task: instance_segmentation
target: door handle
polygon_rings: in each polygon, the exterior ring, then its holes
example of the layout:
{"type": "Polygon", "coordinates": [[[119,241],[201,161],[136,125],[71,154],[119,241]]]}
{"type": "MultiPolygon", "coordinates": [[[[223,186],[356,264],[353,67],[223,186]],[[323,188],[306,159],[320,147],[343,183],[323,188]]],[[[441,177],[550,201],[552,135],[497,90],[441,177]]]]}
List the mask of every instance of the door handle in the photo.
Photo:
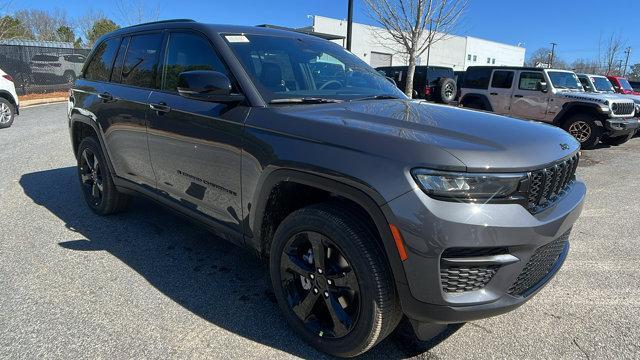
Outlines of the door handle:
{"type": "Polygon", "coordinates": [[[170,111],[172,109],[164,103],[159,103],[157,104],[149,104],[149,106],[152,110],[157,112],[160,113],[166,113],[170,111]]]}
{"type": "Polygon", "coordinates": [[[111,94],[107,92],[102,92],[104,93],[100,93],[97,95],[99,99],[100,99],[106,102],[108,101],[112,101],[114,99],[112,95],[111,94]]]}
{"type": "Polygon", "coordinates": [[[491,92],[490,95],[497,95],[499,94],[495,92],[491,92]]]}
{"type": "Polygon", "coordinates": [[[522,95],[516,94],[518,95],[514,95],[514,97],[518,98],[522,98],[524,96],[522,95]]]}

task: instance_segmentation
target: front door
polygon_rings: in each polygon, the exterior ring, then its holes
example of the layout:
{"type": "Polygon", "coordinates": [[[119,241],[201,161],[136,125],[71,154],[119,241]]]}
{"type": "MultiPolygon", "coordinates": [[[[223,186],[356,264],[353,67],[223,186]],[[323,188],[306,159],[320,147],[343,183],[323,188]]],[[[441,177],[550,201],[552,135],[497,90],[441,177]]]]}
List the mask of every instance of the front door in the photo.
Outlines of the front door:
{"type": "Polygon", "coordinates": [[[489,90],[490,97],[489,98],[494,112],[500,114],[510,114],[512,94],[513,89],[512,89],[515,71],[511,70],[495,70],[493,73],[489,90]]]}
{"type": "Polygon", "coordinates": [[[185,98],[177,93],[178,73],[192,70],[215,70],[231,76],[207,38],[194,32],[174,31],[168,36],[160,90],[152,93],[149,100],[149,149],[157,179],[158,189],[167,196],[233,230],[241,231],[242,214],[240,197],[241,185],[241,139],[244,121],[250,108],[241,105],[210,102],[185,98]]]}
{"type": "Polygon", "coordinates": [[[544,120],[546,115],[550,94],[545,90],[543,92],[538,84],[547,82],[542,71],[521,71],[518,76],[518,82],[516,88],[514,89],[511,104],[511,115],[517,117],[527,119],[544,120]]]}

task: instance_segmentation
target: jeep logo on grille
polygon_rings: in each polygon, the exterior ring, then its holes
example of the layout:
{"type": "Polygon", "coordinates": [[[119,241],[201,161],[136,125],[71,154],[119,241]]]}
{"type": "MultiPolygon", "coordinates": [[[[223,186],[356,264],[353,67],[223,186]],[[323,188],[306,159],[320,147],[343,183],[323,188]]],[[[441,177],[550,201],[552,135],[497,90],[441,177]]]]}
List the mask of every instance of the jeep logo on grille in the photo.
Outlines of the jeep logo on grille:
{"type": "Polygon", "coordinates": [[[568,150],[570,148],[568,144],[564,143],[561,143],[559,144],[562,150],[568,150]]]}

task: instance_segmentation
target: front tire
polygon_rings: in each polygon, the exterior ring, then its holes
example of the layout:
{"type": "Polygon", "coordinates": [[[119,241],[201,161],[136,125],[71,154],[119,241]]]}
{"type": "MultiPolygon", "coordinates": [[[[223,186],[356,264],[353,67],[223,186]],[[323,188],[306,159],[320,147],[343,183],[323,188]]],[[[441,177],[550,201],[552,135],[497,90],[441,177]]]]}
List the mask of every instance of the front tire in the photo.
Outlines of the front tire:
{"type": "Polygon", "coordinates": [[[11,126],[14,120],[15,116],[15,106],[11,102],[4,98],[0,98],[0,128],[7,128],[11,126]]]}
{"type": "Polygon", "coordinates": [[[562,128],[569,133],[580,142],[582,149],[593,149],[598,145],[602,137],[602,128],[596,124],[590,115],[584,114],[577,114],[568,119],[562,128]]]}
{"type": "Polygon", "coordinates": [[[276,231],[271,247],[270,258],[270,272],[277,301],[289,325],[307,342],[318,350],[338,357],[352,357],[363,353],[371,348],[393,331],[401,317],[401,313],[391,273],[376,235],[370,225],[361,217],[354,215],[357,211],[340,203],[324,203],[297,210],[285,218],[276,231]]]}
{"type": "Polygon", "coordinates": [[[77,159],[77,163],[78,175],[86,203],[96,214],[103,215],[107,215],[123,211],[128,205],[130,201],[130,197],[117,191],[98,141],[92,137],[88,137],[82,140],[78,148],[77,159]]]}

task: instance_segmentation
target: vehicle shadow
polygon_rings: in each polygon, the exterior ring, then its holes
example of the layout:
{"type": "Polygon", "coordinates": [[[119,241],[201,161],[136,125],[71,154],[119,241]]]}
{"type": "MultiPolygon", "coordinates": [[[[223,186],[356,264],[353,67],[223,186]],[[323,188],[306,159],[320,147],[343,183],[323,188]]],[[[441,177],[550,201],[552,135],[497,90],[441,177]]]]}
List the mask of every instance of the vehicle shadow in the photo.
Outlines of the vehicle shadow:
{"type": "MultiPolygon", "coordinates": [[[[165,295],[191,312],[217,326],[256,342],[304,358],[328,358],[307,345],[290,330],[279,311],[271,287],[267,264],[249,252],[216,237],[204,229],[180,217],[149,200],[136,197],[127,213],[105,217],[94,215],[85,204],[78,186],[75,166],[24,174],[19,182],[27,196],[62,220],[67,228],[78,234],[77,239],[53,239],[62,247],[71,251],[107,251],[142,276],[153,286],[165,295]]],[[[403,351],[392,340],[385,340],[361,358],[404,358],[403,351]]]]}

